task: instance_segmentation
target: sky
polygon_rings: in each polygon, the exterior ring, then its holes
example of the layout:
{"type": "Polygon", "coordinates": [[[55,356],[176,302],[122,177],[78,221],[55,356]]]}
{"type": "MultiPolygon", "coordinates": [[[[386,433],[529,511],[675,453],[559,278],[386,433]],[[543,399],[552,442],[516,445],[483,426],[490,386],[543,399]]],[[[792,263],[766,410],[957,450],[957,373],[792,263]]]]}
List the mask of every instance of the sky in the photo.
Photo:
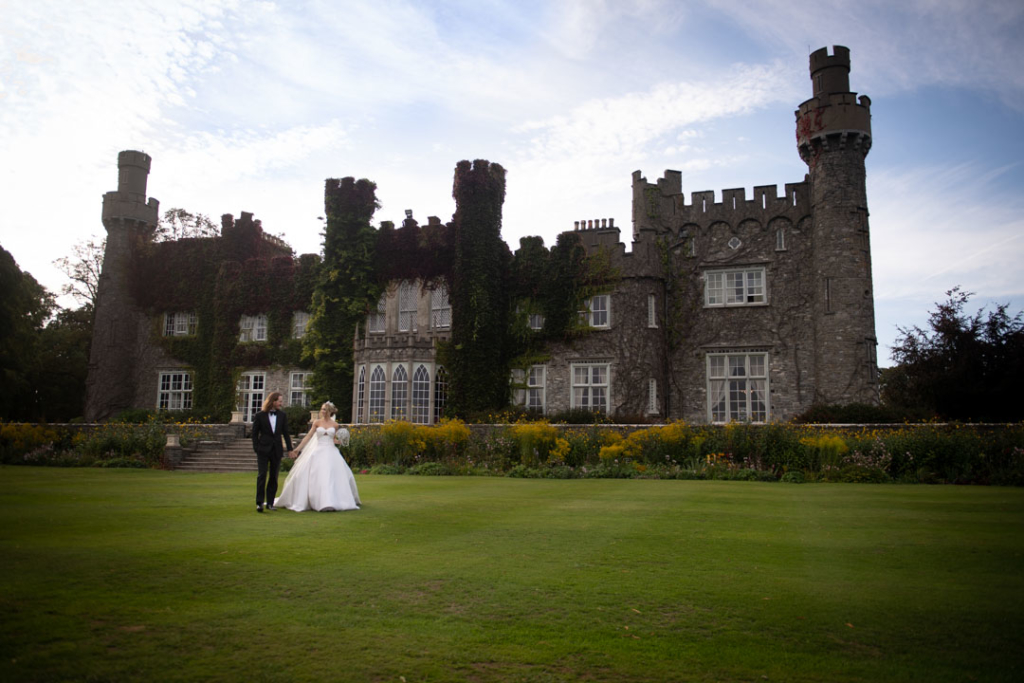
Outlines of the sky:
{"type": "Polygon", "coordinates": [[[974,293],[968,310],[1008,303],[1012,313],[1024,307],[1024,4],[1016,0],[822,0],[812,3],[781,0],[452,0],[447,2],[184,0],[0,0],[0,244],[43,285],[57,293],[66,279],[52,263],[89,238],[102,239],[101,195],[117,188],[117,153],[140,149],[153,157],[148,190],[164,210],[175,207],[212,217],[251,211],[268,232],[283,236],[299,254],[321,252],[324,179],[351,176],[374,180],[381,205],[373,221],[401,221],[408,208],[422,224],[429,215],[451,220],[453,171],[458,160],[489,159],[508,170],[502,235],[514,251],[523,235],[541,235],[549,246],[577,220],[613,218],[628,246],[631,235],[631,174],[638,169],[652,183],[668,169],[681,171],[684,192],[741,188],[802,181],[807,170],[796,151],[794,109],[811,95],[807,55],[822,46],[843,45],[851,48],[851,89],[872,99],[873,146],[866,160],[879,364],[886,367],[900,327],[926,326],[928,314],[954,285],[974,293]]]}

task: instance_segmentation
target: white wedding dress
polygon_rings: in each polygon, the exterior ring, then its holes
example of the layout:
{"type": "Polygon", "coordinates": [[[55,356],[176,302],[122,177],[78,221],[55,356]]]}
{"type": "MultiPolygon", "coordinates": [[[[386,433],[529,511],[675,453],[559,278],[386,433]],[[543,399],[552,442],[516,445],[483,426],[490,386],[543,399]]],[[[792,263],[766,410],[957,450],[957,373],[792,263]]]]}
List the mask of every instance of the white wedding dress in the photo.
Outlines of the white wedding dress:
{"type": "MultiPolygon", "coordinates": [[[[335,428],[317,427],[314,434],[297,459],[289,473],[281,494],[275,501],[275,506],[299,512],[308,510],[323,511],[359,510],[360,500],[353,473],[334,443],[335,428]]],[[[342,428],[338,437],[345,446],[348,441],[348,431],[342,428]]]]}

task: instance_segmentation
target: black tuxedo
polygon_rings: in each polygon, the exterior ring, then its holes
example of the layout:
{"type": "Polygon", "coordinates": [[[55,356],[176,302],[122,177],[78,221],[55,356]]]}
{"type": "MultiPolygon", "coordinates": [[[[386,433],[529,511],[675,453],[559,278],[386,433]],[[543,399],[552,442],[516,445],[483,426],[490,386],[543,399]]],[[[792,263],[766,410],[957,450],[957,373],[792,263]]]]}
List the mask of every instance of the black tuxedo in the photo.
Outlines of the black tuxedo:
{"type": "Polygon", "coordinates": [[[253,449],[256,453],[258,466],[256,504],[261,506],[264,502],[273,505],[278,487],[278,478],[281,460],[284,454],[281,439],[283,435],[288,451],[293,450],[287,424],[287,418],[283,410],[276,410],[276,429],[271,428],[270,414],[262,410],[254,416],[252,430],[253,449]]]}

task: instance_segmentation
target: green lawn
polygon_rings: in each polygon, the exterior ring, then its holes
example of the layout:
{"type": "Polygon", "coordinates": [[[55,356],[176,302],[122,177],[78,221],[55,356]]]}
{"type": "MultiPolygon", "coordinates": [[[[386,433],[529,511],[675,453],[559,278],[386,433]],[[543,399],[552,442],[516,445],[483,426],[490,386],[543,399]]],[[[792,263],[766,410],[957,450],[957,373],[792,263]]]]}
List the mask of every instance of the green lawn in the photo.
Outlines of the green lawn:
{"type": "Polygon", "coordinates": [[[476,477],[359,476],[364,510],[345,513],[255,513],[253,475],[0,466],[0,680],[175,681],[563,681],[1011,681],[1024,679],[1024,489],[971,487],[632,480],[530,480],[476,477]]]}

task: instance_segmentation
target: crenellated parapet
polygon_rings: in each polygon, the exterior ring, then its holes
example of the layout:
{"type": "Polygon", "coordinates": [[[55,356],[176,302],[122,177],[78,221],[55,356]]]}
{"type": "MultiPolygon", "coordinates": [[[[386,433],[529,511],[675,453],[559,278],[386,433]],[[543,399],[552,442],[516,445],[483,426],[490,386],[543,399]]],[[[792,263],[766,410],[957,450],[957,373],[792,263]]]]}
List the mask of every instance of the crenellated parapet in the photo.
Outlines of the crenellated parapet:
{"type": "Polygon", "coordinates": [[[646,232],[656,234],[688,224],[707,225],[718,221],[734,225],[745,220],[755,220],[765,224],[778,216],[785,216],[795,221],[811,212],[808,182],[785,183],[783,195],[779,195],[777,185],[754,186],[752,198],[747,199],[744,187],[720,190],[721,201],[716,201],[714,191],[697,191],[690,193],[689,203],[682,191],[679,171],[668,171],[656,184],[647,182],[639,170],[633,173],[633,206],[634,240],[641,241],[646,232]]]}
{"type": "Polygon", "coordinates": [[[855,149],[866,155],[871,147],[871,125],[870,98],[851,92],[849,86],[850,58],[848,49],[842,46],[833,46],[833,55],[825,48],[815,51],[810,58],[810,70],[814,96],[801,104],[795,112],[797,146],[802,159],[812,165],[818,154],[824,151],[855,149]]]}

